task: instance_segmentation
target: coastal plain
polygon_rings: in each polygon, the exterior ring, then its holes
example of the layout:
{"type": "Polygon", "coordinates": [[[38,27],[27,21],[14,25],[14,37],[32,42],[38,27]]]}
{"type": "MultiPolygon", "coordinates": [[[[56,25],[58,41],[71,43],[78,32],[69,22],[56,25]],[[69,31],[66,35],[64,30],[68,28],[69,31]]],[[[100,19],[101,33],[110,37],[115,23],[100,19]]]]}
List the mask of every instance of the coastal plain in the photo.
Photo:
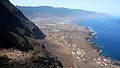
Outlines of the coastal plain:
{"type": "Polygon", "coordinates": [[[64,68],[120,68],[120,67],[116,65],[112,65],[116,62],[114,62],[110,59],[109,59],[106,57],[99,55],[100,53],[100,51],[98,47],[94,46],[95,44],[94,42],[90,42],[89,40],[94,38],[94,36],[92,36],[93,31],[92,33],[87,27],[83,26],[78,26],[74,25],[74,21],[70,20],[65,20],[58,22],[57,23],[53,22],[55,20],[51,20],[53,21],[51,23],[49,19],[49,24],[48,22],[44,22],[43,18],[41,23],[39,20],[30,20],[33,21],[46,35],[46,41],[50,43],[48,43],[46,44],[49,49],[52,53],[52,54],[56,56],[58,60],[62,63],[64,68]],[[45,23],[42,23],[43,22],[45,23]]]}

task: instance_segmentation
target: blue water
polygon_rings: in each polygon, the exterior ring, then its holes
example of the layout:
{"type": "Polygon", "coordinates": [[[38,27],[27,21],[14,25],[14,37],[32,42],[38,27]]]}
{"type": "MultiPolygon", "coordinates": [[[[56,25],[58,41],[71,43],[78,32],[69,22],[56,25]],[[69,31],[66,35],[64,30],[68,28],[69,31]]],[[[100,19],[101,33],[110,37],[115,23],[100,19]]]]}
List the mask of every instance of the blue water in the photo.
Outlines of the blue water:
{"type": "Polygon", "coordinates": [[[80,20],[76,22],[77,25],[81,25],[85,26],[90,27],[96,32],[96,35],[94,35],[98,37],[93,41],[95,42],[101,46],[103,47],[100,48],[102,51],[101,55],[107,56],[114,60],[120,61],[120,18],[98,18],[96,19],[85,19],[87,20],[83,19],[85,20],[80,20]]]}

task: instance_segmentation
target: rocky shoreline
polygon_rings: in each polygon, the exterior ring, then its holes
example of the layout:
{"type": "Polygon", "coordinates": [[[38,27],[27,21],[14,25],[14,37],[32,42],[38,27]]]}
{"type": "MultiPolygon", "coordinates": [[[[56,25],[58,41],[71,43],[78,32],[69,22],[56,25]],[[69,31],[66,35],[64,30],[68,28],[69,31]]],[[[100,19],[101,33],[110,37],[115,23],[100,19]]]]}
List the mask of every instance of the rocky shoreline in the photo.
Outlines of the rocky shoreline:
{"type": "MultiPolygon", "coordinates": [[[[119,67],[120,62],[112,59],[107,56],[105,56],[101,55],[102,50],[100,49],[101,45],[100,47],[99,44],[98,45],[95,41],[93,45],[90,45],[94,48],[92,49],[96,49],[99,53],[99,55],[105,57],[105,58],[110,60],[111,62],[111,64],[116,65],[118,65],[119,67]]],[[[91,27],[87,27],[89,31],[90,29],[91,33],[90,35],[95,37],[91,39],[96,39],[95,34],[97,33],[95,32],[94,31],[91,27]]]]}

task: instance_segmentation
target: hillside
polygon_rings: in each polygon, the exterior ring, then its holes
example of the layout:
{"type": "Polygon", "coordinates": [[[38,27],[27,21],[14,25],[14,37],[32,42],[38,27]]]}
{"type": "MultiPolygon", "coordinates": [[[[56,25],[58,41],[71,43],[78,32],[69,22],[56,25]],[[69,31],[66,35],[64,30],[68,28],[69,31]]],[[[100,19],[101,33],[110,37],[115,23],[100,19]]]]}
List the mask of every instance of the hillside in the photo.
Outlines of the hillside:
{"type": "Polygon", "coordinates": [[[62,24],[59,22],[66,23],[67,25],[68,21],[72,21],[71,22],[79,19],[83,19],[94,18],[98,18],[111,17],[111,15],[104,13],[100,13],[91,11],[87,11],[78,9],[61,8],[58,7],[44,6],[31,7],[27,6],[15,6],[22,11],[25,16],[33,22],[38,25],[40,24],[49,23],[58,23],[62,24]]]}
{"type": "Polygon", "coordinates": [[[111,16],[109,14],[101,13],[94,12],[92,11],[88,11],[77,9],[62,8],[51,7],[49,6],[43,6],[33,7],[19,6],[15,6],[22,11],[27,17],[31,17],[36,18],[34,17],[45,18],[49,18],[53,17],[56,18],[54,17],[59,18],[71,18],[69,19],[78,18],[89,18],[92,17],[90,18],[102,17],[106,17],[111,16]]]}
{"type": "Polygon", "coordinates": [[[76,9],[60,8],[56,8],[48,6],[30,7],[21,6],[17,6],[17,8],[21,10],[27,18],[28,18],[32,21],[46,34],[46,39],[49,41],[47,42],[52,41],[52,43],[50,44],[46,43],[49,47],[49,48],[53,55],[55,55],[60,62],[62,63],[63,67],[64,68],[118,68],[120,67],[112,64],[117,63],[108,58],[100,55],[100,52],[99,47],[95,46],[96,45],[94,42],[90,42],[89,39],[93,39],[95,37],[90,34],[94,33],[90,31],[87,27],[81,26],[71,25],[73,24],[75,20],[79,19],[94,18],[108,17],[112,15],[102,13],[98,13],[89,11],[80,10],[76,9]],[[54,46],[52,45],[55,44],[54,46]]]}
{"type": "Polygon", "coordinates": [[[54,55],[52,55],[48,48],[45,44],[49,44],[49,43],[45,41],[45,36],[43,32],[32,22],[25,17],[18,9],[9,2],[9,0],[0,0],[0,68],[42,68],[51,67],[58,68],[56,67],[62,66],[60,62],[56,59],[54,55]]]}
{"type": "Polygon", "coordinates": [[[18,49],[25,50],[30,48],[31,50],[31,47],[28,42],[27,39],[27,37],[30,37],[36,39],[44,39],[45,37],[43,33],[39,30],[39,28],[30,21],[17,9],[12,5],[10,4],[8,0],[1,0],[0,3],[0,31],[1,29],[0,34],[0,39],[1,37],[0,43],[0,47],[5,48],[3,47],[7,48],[5,47],[9,48],[14,47],[18,49]],[[7,42],[9,43],[6,43],[7,42]]]}

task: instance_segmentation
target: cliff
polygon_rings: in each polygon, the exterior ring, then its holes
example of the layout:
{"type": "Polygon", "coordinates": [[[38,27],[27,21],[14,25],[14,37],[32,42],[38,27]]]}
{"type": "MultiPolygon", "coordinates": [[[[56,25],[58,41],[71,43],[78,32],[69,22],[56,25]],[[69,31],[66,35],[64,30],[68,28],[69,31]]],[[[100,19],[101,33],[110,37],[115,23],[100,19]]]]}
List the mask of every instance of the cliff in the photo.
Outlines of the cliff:
{"type": "Polygon", "coordinates": [[[52,68],[62,67],[62,65],[57,59],[50,51],[48,47],[49,46],[44,44],[48,43],[47,44],[49,43],[45,41],[45,36],[43,32],[32,22],[25,17],[16,7],[11,4],[9,0],[0,0],[0,68],[52,68]]]}
{"type": "Polygon", "coordinates": [[[7,0],[0,0],[0,48],[11,48],[13,47],[21,50],[25,50],[32,49],[32,47],[29,43],[27,38],[30,38],[28,37],[35,39],[44,39],[45,37],[45,36],[37,26],[30,21],[14,6],[7,0]]]}

